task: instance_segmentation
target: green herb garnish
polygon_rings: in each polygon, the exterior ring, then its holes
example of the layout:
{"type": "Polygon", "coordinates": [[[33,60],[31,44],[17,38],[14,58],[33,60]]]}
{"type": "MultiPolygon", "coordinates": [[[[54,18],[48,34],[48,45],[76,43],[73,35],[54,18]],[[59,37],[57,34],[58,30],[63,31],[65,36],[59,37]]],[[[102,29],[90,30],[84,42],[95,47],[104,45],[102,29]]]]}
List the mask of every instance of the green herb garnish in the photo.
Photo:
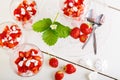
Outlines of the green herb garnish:
{"type": "MultiPolygon", "coordinates": [[[[42,37],[43,41],[48,45],[50,46],[55,45],[55,44],[59,38],[65,38],[69,36],[70,32],[71,29],[67,26],[65,26],[62,24],[56,21],[57,16],[56,18],[55,16],[55,20],[52,22],[53,21],[49,18],[45,18],[36,22],[32,25],[33,30],[36,32],[43,32],[42,37]]],[[[58,14],[57,15],[58,17],[58,14]]]]}

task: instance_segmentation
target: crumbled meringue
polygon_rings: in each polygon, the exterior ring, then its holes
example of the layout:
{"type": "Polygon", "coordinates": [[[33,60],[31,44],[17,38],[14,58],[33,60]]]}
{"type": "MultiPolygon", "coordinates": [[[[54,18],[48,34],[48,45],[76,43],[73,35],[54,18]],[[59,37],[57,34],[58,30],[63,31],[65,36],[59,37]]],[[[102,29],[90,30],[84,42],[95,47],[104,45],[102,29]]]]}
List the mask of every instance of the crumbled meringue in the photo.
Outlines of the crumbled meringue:
{"type": "Polygon", "coordinates": [[[95,66],[94,64],[96,70],[99,71],[105,71],[107,68],[107,61],[105,60],[100,59],[96,60],[95,66]]]}
{"type": "Polygon", "coordinates": [[[93,66],[93,64],[91,60],[89,59],[81,59],[80,58],[79,63],[87,67],[92,68],[93,66]]]}
{"type": "Polygon", "coordinates": [[[88,76],[89,80],[97,80],[98,73],[96,72],[91,72],[88,76]]]}

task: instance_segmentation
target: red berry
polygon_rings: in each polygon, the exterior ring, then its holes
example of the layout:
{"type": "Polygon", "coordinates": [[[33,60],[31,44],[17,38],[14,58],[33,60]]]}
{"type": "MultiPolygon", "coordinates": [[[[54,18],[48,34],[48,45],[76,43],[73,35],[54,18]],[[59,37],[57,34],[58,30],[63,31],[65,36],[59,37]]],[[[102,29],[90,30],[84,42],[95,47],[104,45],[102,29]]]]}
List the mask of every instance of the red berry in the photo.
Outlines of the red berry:
{"type": "Polygon", "coordinates": [[[76,67],[75,69],[74,65],[70,64],[67,64],[64,69],[66,73],[71,74],[75,72],[76,72],[76,67]]]}
{"type": "Polygon", "coordinates": [[[75,39],[79,38],[80,34],[80,29],[77,27],[76,27],[72,29],[70,33],[70,36],[74,38],[75,39]]]}
{"type": "Polygon", "coordinates": [[[49,61],[49,65],[54,68],[58,67],[58,60],[55,58],[51,58],[49,61]]]}
{"type": "Polygon", "coordinates": [[[80,31],[85,34],[90,34],[92,31],[92,27],[90,26],[86,23],[82,23],[80,26],[80,31]]]}
{"type": "Polygon", "coordinates": [[[64,76],[64,73],[61,71],[57,71],[55,74],[55,80],[62,80],[64,76]]]}
{"type": "Polygon", "coordinates": [[[80,34],[79,40],[84,43],[84,41],[85,43],[88,37],[86,34],[82,34],[81,36],[80,34]]]}
{"type": "Polygon", "coordinates": [[[79,0],[75,3],[79,5],[83,4],[84,0],[79,0]]]}

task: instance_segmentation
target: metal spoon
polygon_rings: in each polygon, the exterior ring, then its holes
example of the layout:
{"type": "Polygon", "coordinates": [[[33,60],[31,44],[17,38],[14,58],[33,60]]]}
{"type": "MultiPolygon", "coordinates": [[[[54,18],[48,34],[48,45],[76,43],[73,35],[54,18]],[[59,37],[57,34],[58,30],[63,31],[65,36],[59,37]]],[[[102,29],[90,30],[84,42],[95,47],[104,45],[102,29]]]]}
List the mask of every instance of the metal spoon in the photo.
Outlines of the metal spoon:
{"type": "MultiPolygon", "coordinates": [[[[94,30],[93,37],[93,41],[94,53],[97,54],[97,44],[95,31],[94,30]]],[[[97,22],[98,23],[100,24],[97,24],[97,27],[100,27],[102,25],[101,20],[103,20],[103,14],[102,14],[96,18],[98,19],[97,22]]],[[[93,27],[94,27],[94,26],[93,25],[93,27]]]]}
{"type": "Polygon", "coordinates": [[[97,49],[96,36],[95,32],[96,28],[101,26],[103,21],[103,14],[100,14],[96,19],[95,21],[92,15],[93,14],[93,10],[91,10],[90,9],[89,14],[87,18],[87,22],[88,20],[91,24],[92,23],[93,28],[92,32],[89,37],[88,39],[82,47],[83,50],[84,48],[89,41],[92,35],[93,35],[93,42],[94,40],[93,44],[94,50],[95,55],[97,53],[97,49]]]}

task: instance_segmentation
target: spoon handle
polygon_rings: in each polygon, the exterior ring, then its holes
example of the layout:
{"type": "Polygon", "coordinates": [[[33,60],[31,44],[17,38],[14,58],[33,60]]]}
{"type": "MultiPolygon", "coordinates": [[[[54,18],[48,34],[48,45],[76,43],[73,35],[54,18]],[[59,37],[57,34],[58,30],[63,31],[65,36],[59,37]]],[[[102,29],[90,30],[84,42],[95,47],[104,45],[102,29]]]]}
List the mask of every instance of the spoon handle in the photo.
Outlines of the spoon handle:
{"type": "MultiPolygon", "coordinates": [[[[91,38],[96,29],[96,27],[93,27],[93,29],[90,35],[89,36],[89,37],[85,43],[83,44],[82,49],[84,49],[84,48],[87,44],[91,38]]],[[[94,26],[94,25],[93,24],[93,26],[94,26]]]]}
{"type": "Polygon", "coordinates": [[[94,31],[93,36],[93,45],[94,53],[96,56],[97,52],[97,46],[96,37],[96,33],[94,31]]]}

